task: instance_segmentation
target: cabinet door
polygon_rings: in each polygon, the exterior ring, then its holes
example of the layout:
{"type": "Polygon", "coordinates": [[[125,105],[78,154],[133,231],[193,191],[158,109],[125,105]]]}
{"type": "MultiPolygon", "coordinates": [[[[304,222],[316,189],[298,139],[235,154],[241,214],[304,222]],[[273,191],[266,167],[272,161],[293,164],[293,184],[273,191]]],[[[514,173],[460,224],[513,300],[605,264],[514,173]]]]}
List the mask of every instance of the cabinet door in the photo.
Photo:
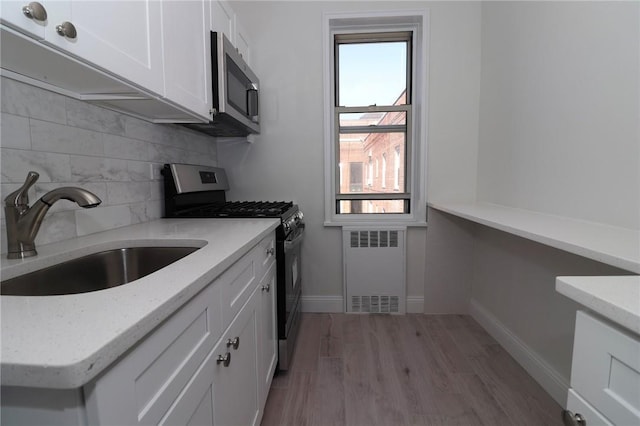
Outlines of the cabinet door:
{"type": "Polygon", "coordinates": [[[219,343],[213,351],[214,358],[216,363],[214,367],[214,424],[222,426],[235,425],[254,425],[260,423],[259,411],[257,376],[257,341],[258,319],[257,314],[260,290],[256,289],[252,296],[240,311],[219,343]],[[228,362],[219,361],[218,356],[221,360],[228,356],[228,362]],[[232,344],[238,339],[237,348],[232,344]]]}
{"type": "Polygon", "coordinates": [[[640,340],[636,334],[600,319],[586,312],[577,311],[576,320],[573,361],[572,362],[571,387],[599,412],[614,424],[623,425],[640,425],[640,340]]]}
{"type": "Polygon", "coordinates": [[[236,19],[236,29],[235,40],[234,44],[236,48],[244,60],[247,64],[251,65],[251,58],[250,41],[248,35],[246,31],[240,22],[236,19]]]}
{"type": "Polygon", "coordinates": [[[164,49],[165,98],[187,108],[207,120],[210,118],[211,98],[211,59],[209,9],[209,0],[196,0],[180,1],[172,0],[162,2],[162,33],[164,49]]]}
{"type": "Polygon", "coordinates": [[[172,406],[159,424],[171,426],[172,425],[187,425],[202,426],[214,424],[213,405],[213,371],[215,367],[215,363],[214,352],[211,352],[191,380],[185,387],[172,406]]]}
{"type": "Polygon", "coordinates": [[[260,308],[259,313],[260,317],[259,324],[258,340],[259,344],[258,350],[259,364],[259,386],[261,407],[264,407],[274,374],[277,362],[277,348],[278,340],[277,335],[276,312],[276,269],[274,264],[264,278],[260,287],[260,308]]]}
{"type": "Polygon", "coordinates": [[[22,9],[28,7],[30,2],[26,0],[20,1],[7,1],[3,0],[0,4],[0,23],[7,25],[18,31],[40,40],[44,39],[45,30],[48,20],[43,18],[42,11],[48,15],[46,8],[46,4],[42,3],[37,3],[41,6],[31,5],[31,12],[22,9]],[[40,7],[42,8],[36,11],[40,7]]]}
{"type": "Polygon", "coordinates": [[[50,1],[46,3],[48,14],[48,22],[45,32],[45,43],[51,45],[113,74],[158,94],[163,94],[162,44],[161,39],[161,3],[153,0],[129,1],[93,1],[73,0],[71,1],[50,1]],[[66,21],[75,27],[76,37],[60,35],[56,28],[66,21]]]}
{"type": "Polygon", "coordinates": [[[222,32],[234,45],[235,41],[235,14],[228,1],[220,0],[211,0],[210,6],[211,18],[211,31],[222,32]]]}

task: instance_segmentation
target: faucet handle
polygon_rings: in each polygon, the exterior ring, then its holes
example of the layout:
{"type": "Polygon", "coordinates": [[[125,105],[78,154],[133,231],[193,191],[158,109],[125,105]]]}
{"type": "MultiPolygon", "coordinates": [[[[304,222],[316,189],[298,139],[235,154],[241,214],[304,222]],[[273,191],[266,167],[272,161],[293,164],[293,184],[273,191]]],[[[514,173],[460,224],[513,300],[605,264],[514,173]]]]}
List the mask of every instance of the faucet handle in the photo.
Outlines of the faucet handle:
{"type": "Polygon", "coordinates": [[[30,171],[23,185],[17,190],[8,195],[5,199],[5,205],[9,206],[22,207],[27,207],[29,203],[28,191],[39,178],[39,174],[34,171],[30,171]]]}

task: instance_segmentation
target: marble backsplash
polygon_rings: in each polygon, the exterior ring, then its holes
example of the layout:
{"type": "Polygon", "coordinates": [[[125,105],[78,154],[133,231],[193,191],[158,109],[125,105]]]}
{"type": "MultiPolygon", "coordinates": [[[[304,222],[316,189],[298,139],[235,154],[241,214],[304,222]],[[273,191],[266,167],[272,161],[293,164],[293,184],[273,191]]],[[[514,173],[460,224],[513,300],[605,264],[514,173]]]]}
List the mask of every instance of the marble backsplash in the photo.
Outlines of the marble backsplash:
{"type": "MultiPolygon", "coordinates": [[[[37,245],[64,240],[105,230],[160,218],[162,214],[163,181],[160,172],[163,163],[176,162],[215,166],[217,162],[216,139],[173,124],[154,124],[4,77],[0,77],[1,116],[0,121],[0,192],[2,199],[21,186],[29,170],[37,171],[41,177],[28,193],[31,203],[52,189],[64,186],[79,186],[96,194],[103,202],[98,208],[82,209],[73,202],[62,200],[54,204],[47,214],[36,240],[37,245]]],[[[1,252],[6,253],[6,229],[4,209],[0,209],[1,252]]]]}

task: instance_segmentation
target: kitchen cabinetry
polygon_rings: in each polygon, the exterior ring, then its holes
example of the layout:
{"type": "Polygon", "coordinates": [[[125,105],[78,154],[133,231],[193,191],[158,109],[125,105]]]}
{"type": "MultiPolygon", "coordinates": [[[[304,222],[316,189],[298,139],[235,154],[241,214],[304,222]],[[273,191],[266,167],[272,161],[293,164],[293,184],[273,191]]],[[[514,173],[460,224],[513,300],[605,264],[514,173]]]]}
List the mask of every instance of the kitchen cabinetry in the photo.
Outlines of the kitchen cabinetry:
{"type": "Polygon", "coordinates": [[[236,21],[235,14],[228,1],[220,0],[211,0],[210,4],[211,20],[211,31],[222,32],[233,44],[235,39],[235,25],[236,21]]]}
{"type": "Polygon", "coordinates": [[[9,0],[1,3],[0,18],[3,48],[1,60],[3,75],[59,93],[154,122],[205,122],[210,120],[212,108],[210,30],[224,32],[248,63],[250,58],[250,49],[247,35],[238,22],[228,1],[210,0],[119,1],[49,0],[34,2],[9,0]]]}
{"type": "Polygon", "coordinates": [[[623,425],[640,424],[640,337],[632,332],[622,329],[583,311],[577,311],[571,379],[571,388],[568,395],[567,410],[565,414],[565,424],[610,425],[623,425]]]}
{"type": "Polygon", "coordinates": [[[276,275],[273,273],[266,276],[260,287],[259,301],[260,305],[260,316],[261,320],[259,324],[258,337],[259,370],[258,384],[259,396],[262,408],[266,402],[267,398],[278,360],[278,346],[276,304],[276,275]]]}
{"type": "Polygon", "coordinates": [[[244,28],[240,21],[236,21],[235,45],[238,51],[244,60],[247,64],[251,65],[251,59],[250,42],[248,34],[244,28]]]}
{"type": "Polygon", "coordinates": [[[46,9],[41,3],[35,2],[30,3],[26,1],[3,1],[0,5],[0,22],[10,26],[29,36],[39,40],[43,40],[45,36],[45,28],[48,23],[48,14],[46,9]]]}
{"type": "Polygon", "coordinates": [[[275,366],[276,334],[273,286],[275,277],[274,237],[270,236],[263,240],[137,346],[133,350],[85,388],[87,399],[87,416],[89,424],[189,424],[244,425],[259,424],[266,397],[275,366]],[[265,337],[264,332],[273,333],[265,337]]]}
{"type": "MultiPolygon", "coordinates": [[[[259,424],[273,373],[276,336],[274,304],[274,287],[276,270],[274,250],[275,236],[272,232],[260,241],[198,293],[143,338],[133,344],[123,355],[81,388],[62,389],[31,388],[16,386],[2,386],[2,422],[7,424],[116,425],[155,424],[240,425],[259,424]],[[263,336],[264,331],[274,335],[263,336]],[[222,306],[232,307],[225,311],[222,306]]],[[[132,330],[122,330],[123,335],[130,334],[132,330]]],[[[124,308],[122,312],[112,313],[127,316],[124,308]]]]}
{"type": "Polygon", "coordinates": [[[251,58],[250,39],[241,21],[238,20],[235,13],[232,8],[229,1],[223,0],[211,0],[211,31],[222,32],[229,40],[243,57],[244,61],[251,66],[251,58]]]}
{"type": "Polygon", "coordinates": [[[166,98],[197,113],[206,120],[210,119],[211,98],[212,94],[211,83],[211,52],[209,31],[210,25],[209,0],[187,1],[172,1],[162,1],[162,37],[164,48],[164,60],[165,94],[166,98]]]}
{"type": "Polygon", "coordinates": [[[114,74],[125,80],[159,94],[163,94],[163,86],[161,28],[161,16],[160,3],[152,0],[129,2],[54,1],[30,2],[26,1],[16,1],[2,2],[2,18],[4,23],[55,48],[96,67],[114,74]],[[27,14],[24,13],[25,8],[35,11],[27,14]],[[40,12],[40,18],[46,14],[46,19],[40,20],[37,16],[40,12]]]}

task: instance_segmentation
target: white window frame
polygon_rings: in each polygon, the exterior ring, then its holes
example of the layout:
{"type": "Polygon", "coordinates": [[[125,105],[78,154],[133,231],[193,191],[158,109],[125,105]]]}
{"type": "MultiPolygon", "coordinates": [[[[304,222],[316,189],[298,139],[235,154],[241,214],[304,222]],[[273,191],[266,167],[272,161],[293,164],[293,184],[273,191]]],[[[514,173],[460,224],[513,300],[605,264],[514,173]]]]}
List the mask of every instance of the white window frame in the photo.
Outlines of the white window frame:
{"type": "Polygon", "coordinates": [[[389,11],[345,13],[324,13],[323,18],[324,128],[325,190],[325,226],[339,226],[353,224],[374,224],[420,226],[426,225],[427,149],[428,121],[428,65],[429,47],[428,43],[429,25],[429,17],[428,10],[405,10],[403,11],[389,11]],[[410,212],[406,214],[336,214],[336,169],[335,117],[334,64],[334,34],[351,33],[398,32],[396,31],[413,31],[411,71],[412,79],[412,116],[410,120],[412,128],[412,137],[411,156],[407,161],[411,175],[406,177],[409,184],[407,191],[411,193],[410,212]]]}

